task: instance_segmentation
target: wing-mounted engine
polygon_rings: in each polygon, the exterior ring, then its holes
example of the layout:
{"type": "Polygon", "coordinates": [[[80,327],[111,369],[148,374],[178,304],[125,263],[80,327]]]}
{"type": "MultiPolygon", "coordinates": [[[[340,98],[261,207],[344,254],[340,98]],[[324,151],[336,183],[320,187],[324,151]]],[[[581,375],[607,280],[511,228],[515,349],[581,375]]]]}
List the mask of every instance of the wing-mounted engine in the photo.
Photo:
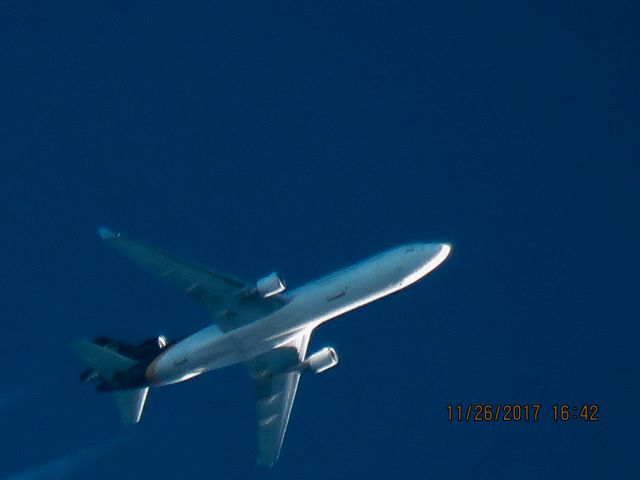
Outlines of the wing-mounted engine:
{"type": "Polygon", "coordinates": [[[274,272],[269,275],[259,280],[256,284],[256,290],[263,298],[267,298],[280,293],[286,289],[286,285],[283,279],[277,272],[274,272]]]}
{"type": "Polygon", "coordinates": [[[321,373],[336,366],[339,361],[338,355],[334,348],[330,347],[326,347],[309,356],[303,363],[303,370],[309,370],[317,374],[321,373]]]}

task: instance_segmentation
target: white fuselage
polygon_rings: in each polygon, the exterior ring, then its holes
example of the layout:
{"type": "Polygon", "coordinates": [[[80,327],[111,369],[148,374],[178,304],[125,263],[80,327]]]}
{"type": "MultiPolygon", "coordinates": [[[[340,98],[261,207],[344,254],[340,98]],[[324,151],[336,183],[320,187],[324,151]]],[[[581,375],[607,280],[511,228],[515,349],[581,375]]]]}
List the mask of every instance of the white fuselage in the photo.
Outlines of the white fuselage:
{"type": "Polygon", "coordinates": [[[246,361],[271,350],[288,344],[303,332],[309,333],[319,325],[340,315],[404,288],[430,273],[446,259],[451,249],[448,244],[434,243],[429,244],[417,243],[395,248],[347,268],[338,271],[283,295],[289,301],[282,308],[250,324],[222,334],[215,325],[203,329],[175,344],[159,355],[148,367],[146,375],[149,385],[158,386],[184,381],[205,372],[246,361]]]}

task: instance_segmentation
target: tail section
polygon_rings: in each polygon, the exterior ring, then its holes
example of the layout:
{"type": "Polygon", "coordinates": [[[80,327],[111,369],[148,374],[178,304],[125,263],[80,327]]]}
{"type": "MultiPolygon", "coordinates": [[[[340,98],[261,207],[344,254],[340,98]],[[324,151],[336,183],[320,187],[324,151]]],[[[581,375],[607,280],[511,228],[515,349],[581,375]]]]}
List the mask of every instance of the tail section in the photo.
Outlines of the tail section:
{"type": "Polygon", "coordinates": [[[114,394],[123,424],[130,425],[138,423],[141,419],[149,389],[147,386],[143,388],[133,389],[115,391],[114,394]]]}
{"type": "Polygon", "coordinates": [[[124,372],[137,363],[137,362],[114,351],[108,348],[100,346],[87,340],[82,339],[73,343],[72,347],[77,354],[94,370],[107,381],[112,380],[116,374],[124,372]]]}
{"type": "Polygon", "coordinates": [[[111,349],[86,340],[78,340],[72,344],[72,348],[89,366],[92,370],[82,375],[83,379],[99,383],[98,389],[103,385],[117,385],[112,390],[117,403],[122,421],[126,425],[134,424],[140,421],[144,408],[149,388],[147,387],[121,389],[117,377],[121,377],[139,362],[111,349]]]}

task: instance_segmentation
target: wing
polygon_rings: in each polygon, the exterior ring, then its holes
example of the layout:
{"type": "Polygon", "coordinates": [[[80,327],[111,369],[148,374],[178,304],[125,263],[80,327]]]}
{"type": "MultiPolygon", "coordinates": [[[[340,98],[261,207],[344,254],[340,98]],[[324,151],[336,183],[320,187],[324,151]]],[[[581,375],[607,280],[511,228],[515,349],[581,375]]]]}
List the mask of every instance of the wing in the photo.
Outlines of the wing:
{"type": "Polygon", "coordinates": [[[258,434],[258,464],[263,466],[270,467],[275,463],[279,456],[295,397],[300,377],[300,371],[289,371],[290,368],[296,365],[304,359],[309,341],[311,332],[305,332],[292,340],[291,344],[264,354],[248,363],[254,380],[257,406],[258,434]]]}
{"type": "Polygon", "coordinates": [[[286,303],[284,299],[277,295],[265,299],[258,294],[248,295],[254,285],[229,276],[212,271],[205,267],[180,258],[139,241],[132,239],[121,233],[115,233],[101,226],[99,235],[113,248],[139,265],[162,279],[169,284],[209,310],[214,317],[214,323],[224,332],[243,326],[280,308],[286,303]]]}

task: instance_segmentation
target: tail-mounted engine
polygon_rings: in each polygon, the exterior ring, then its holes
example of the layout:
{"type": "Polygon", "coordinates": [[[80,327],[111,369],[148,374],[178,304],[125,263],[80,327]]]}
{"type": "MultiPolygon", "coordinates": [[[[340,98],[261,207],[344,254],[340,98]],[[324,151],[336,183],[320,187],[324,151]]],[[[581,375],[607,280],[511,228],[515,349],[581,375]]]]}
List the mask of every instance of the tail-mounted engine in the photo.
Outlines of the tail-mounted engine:
{"type": "MultiPolygon", "coordinates": [[[[168,347],[169,343],[165,336],[161,335],[149,339],[135,345],[111,339],[107,337],[98,337],[94,339],[92,343],[106,350],[118,353],[119,355],[127,358],[138,364],[144,364],[149,362],[158,355],[160,351],[168,347]]],[[[80,376],[81,381],[98,384],[105,382],[105,379],[101,373],[93,368],[89,368],[83,372],[80,376]]]]}
{"type": "Polygon", "coordinates": [[[285,290],[286,286],[285,282],[282,278],[277,272],[274,272],[269,275],[259,280],[256,284],[256,290],[263,298],[267,298],[277,294],[285,290]]]}
{"type": "Polygon", "coordinates": [[[317,374],[321,373],[336,366],[339,362],[338,355],[334,348],[330,347],[326,347],[313,354],[306,359],[303,364],[304,370],[308,369],[317,374]]]}

